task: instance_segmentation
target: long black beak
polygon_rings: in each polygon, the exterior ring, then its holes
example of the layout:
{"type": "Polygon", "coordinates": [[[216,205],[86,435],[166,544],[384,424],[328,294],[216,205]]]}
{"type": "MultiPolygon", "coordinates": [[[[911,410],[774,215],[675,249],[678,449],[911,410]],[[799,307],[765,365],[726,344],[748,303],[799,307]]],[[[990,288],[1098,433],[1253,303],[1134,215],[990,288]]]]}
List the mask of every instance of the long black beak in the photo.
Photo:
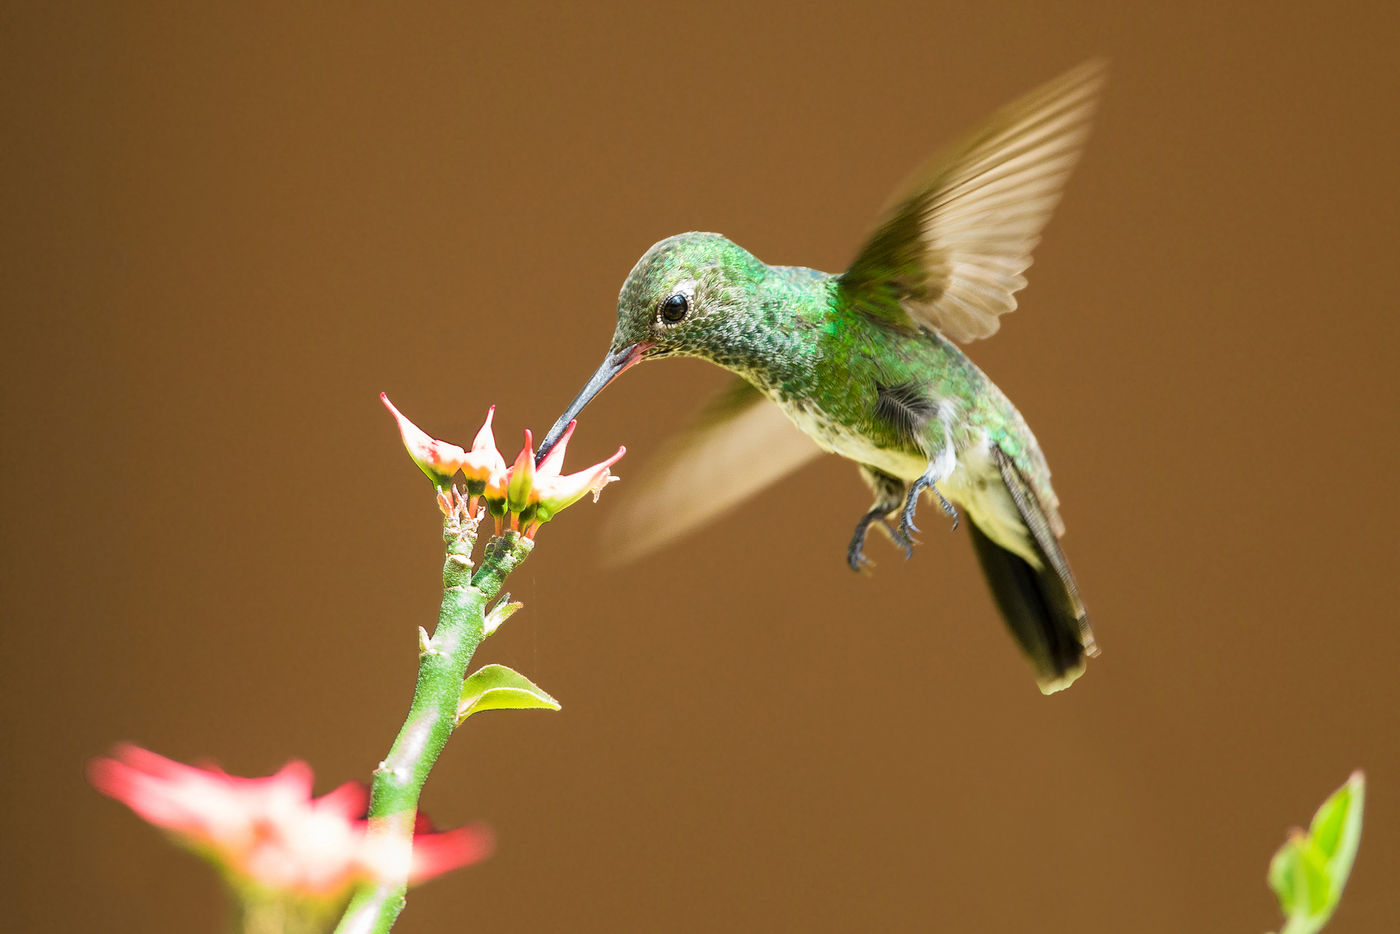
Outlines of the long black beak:
{"type": "Polygon", "coordinates": [[[536,454],[536,465],[540,463],[559,440],[569,424],[591,400],[624,371],[640,361],[643,353],[651,345],[638,343],[610,352],[602,364],[546,434],[536,454]]]}

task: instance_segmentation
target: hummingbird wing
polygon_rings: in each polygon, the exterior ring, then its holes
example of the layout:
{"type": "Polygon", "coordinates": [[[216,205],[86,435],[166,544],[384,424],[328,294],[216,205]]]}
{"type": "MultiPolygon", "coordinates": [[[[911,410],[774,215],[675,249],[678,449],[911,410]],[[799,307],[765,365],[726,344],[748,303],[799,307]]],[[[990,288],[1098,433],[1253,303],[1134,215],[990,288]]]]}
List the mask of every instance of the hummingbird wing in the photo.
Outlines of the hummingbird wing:
{"type": "Polygon", "coordinates": [[[1007,106],[924,167],[899,193],[884,219],[839,283],[845,297],[863,311],[894,324],[929,326],[962,343],[992,335],[999,327],[999,316],[1017,308],[1014,294],[1027,284],[1023,273],[1031,263],[1031,253],[1082,148],[1104,79],[1104,63],[1091,60],[1007,106]]]}
{"type": "Polygon", "coordinates": [[[823,453],[784,413],[742,378],[737,378],[703,410],[692,427],[672,440],[646,468],[640,483],[618,495],[604,531],[605,549],[611,562],[628,562],[699,527],[823,453]]]}

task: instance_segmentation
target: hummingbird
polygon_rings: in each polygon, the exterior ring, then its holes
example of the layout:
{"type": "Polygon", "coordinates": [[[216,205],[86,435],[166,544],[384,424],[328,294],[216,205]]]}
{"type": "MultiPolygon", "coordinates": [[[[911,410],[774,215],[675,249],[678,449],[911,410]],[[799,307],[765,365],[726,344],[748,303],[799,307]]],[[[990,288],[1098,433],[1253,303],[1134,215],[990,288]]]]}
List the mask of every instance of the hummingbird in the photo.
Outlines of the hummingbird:
{"type": "Polygon", "coordinates": [[[956,530],[960,509],[996,604],[1046,695],[1069,686],[1098,651],[1083,600],[1060,543],[1064,529],[1045,457],[1020,412],[959,346],[995,334],[1003,315],[1015,309],[1031,254],[1082,149],[1104,78],[1103,64],[1089,61],[1001,109],[926,164],[897,194],[848,269],[837,275],[803,267],[770,265],[715,233],[685,233],[657,242],[640,258],[620,289],[614,335],[604,361],[545,436],[536,457],[543,459],[588,402],[622,373],[639,362],[670,357],[700,357],[735,374],[734,382],[667,454],[662,468],[631,503],[622,547],[633,553],[650,549],[718,514],[825,450],[855,462],[875,499],[856,524],[844,558],[854,571],[867,567],[866,535],[873,526],[911,557],[920,499],[932,498],[956,530]]]}

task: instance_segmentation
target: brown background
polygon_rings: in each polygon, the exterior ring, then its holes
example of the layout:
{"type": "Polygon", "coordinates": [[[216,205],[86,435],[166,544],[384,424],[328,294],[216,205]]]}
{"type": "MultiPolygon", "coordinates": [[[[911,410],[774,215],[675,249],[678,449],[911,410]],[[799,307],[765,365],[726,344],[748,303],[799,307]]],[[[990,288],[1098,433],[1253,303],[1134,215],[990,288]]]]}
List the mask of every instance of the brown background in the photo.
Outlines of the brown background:
{"type": "MultiPolygon", "coordinates": [[[[627,482],[551,527],[511,588],[528,606],[478,657],[519,667],[564,701],[560,715],[499,714],[474,720],[449,748],[424,799],[440,824],[487,820],[500,836],[495,858],[413,895],[403,931],[1260,931],[1278,921],[1263,875],[1274,846],[1358,765],[1371,779],[1367,834],[1336,932],[1393,930],[1400,909],[1396,449],[1397,31],[1359,6],[1123,5],[918,4],[809,7],[509,5],[376,12],[31,3],[0,11],[4,218],[3,908],[6,930],[218,931],[221,896],[210,872],[84,786],[83,763],[121,739],[254,775],[304,756],[324,788],[369,774],[400,720],[412,682],[416,626],[432,620],[439,555],[434,507],[375,397],[383,389],[429,430],[465,442],[492,401],[502,439],[545,428],[599,360],[611,332],[615,290],[652,241],[690,228],[722,231],[770,262],[842,268],[891,187],[939,143],[1018,94],[1095,54],[1112,60],[1112,82],[1088,153],[1045,237],[1020,312],[972,354],[1019,403],[1050,455],[1071,532],[1066,542],[1097,622],[1105,654],[1069,694],[1042,699],[997,621],[965,538],[932,525],[908,565],[881,541],[873,578],[844,570],[843,545],[868,496],[849,466],[829,458],[724,523],[628,569],[600,570],[596,533],[627,482]]],[[[631,372],[589,411],[575,446],[576,464],[628,443],[625,479],[723,376],[689,360],[631,372]]]]}

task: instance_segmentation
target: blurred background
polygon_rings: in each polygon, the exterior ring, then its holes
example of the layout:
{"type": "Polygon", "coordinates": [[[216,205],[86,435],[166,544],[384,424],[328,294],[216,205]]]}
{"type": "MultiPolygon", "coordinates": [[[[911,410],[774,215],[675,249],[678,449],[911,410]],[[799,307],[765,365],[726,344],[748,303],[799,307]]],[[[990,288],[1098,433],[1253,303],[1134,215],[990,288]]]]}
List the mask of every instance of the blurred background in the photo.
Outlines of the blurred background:
{"type": "Polygon", "coordinates": [[[370,774],[403,718],[415,673],[415,627],[435,618],[441,551],[437,510],[375,396],[383,389],[430,433],[467,442],[492,402],[503,449],[548,426],[600,360],[612,330],[617,288],[653,241],[689,229],[721,231],[769,262],[844,269],[894,186],[943,142],[1011,99],[1092,55],[1111,60],[1110,86],[1086,155],[1045,235],[1018,312],[971,355],[1020,405],[1048,454],[1103,654],[1069,693],[1043,698],[999,622],[966,538],[932,521],[912,562],[878,540],[872,577],[844,568],[845,542],[869,498],[851,465],[828,457],[706,531],[630,567],[604,568],[597,533],[635,474],[725,375],[694,360],[640,367],[593,403],[570,452],[579,465],[627,444],[621,484],[547,528],[509,589],[527,605],[477,656],[519,668],[564,702],[562,713],[479,716],[454,738],[427,787],[424,805],[441,826],[487,821],[500,841],[495,858],[416,891],[400,930],[666,931],[1261,931],[1279,922],[1264,876],[1271,852],[1357,766],[1370,777],[1366,834],[1335,932],[1392,930],[1400,905],[1396,481],[1397,20],[1393,5],[1121,4],[1063,4],[429,4],[388,7],[49,3],[0,8],[3,367],[3,851],[7,930],[219,931],[223,899],[213,873],[84,783],[84,763],[122,739],[252,776],[305,757],[323,789],[370,774]]]}

